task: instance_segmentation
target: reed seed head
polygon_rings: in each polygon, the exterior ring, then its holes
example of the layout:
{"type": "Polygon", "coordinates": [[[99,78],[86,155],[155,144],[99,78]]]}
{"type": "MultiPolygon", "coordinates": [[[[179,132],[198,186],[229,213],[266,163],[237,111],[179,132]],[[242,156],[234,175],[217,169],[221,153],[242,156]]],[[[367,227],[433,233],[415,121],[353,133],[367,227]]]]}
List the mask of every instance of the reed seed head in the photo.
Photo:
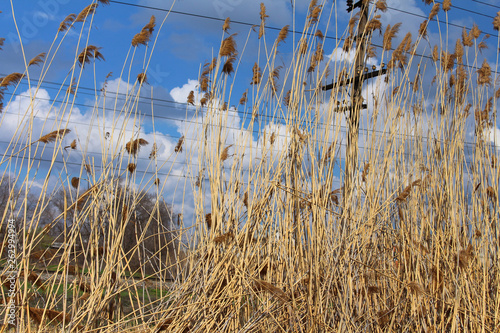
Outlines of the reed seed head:
{"type": "Polygon", "coordinates": [[[60,135],[61,139],[63,137],[67,134],[71,132],[71,130],[67,129],[62,129],[60,130],[56,130],[45,135],[39,138],[37,141],[47,144],[48,143],[54,142],[60,135]]]}
{"type": "Polygon", "coordinates": [[[39,65],[44,62],[44,57],[45,59],[46,53],[44,52],[39,54],[29,61],[28,66],[39,65]]]}
{"type": "Polygon", "coordinates": [[[126,150],[129,154],[134,156],[139,152],[140,148],[141,147],[146,145],[149,143],[145,139],[139,138],[135,140],[131,139],[132,140],[128,142],[125,147],[126,150]]]}

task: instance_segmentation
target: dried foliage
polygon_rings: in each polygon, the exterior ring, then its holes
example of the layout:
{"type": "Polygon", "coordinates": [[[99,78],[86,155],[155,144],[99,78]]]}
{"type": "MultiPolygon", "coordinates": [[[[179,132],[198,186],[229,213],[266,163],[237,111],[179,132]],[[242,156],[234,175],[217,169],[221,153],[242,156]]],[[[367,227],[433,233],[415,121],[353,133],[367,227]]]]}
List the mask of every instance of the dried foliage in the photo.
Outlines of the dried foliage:
{"type": "Polygon", "coordinates": [[[102,48],[91,45],[88,45],[88,46],[84,48],[82,52],[79,54],[78,59],[80,66],[84,66],[86,64],[91,62],[91,59],[98,60],[104,60],[104,59],[103,55],[98,51],[102,48]]]}
{"type": "Polygon", "coordinates": [[[174,149],[175,152],[178,153],[182,152],[183,150],[182,145],[183,147],[184,140],[184,136],[181,136],[178,141],[174,149]]]}
{"type": "Polygon", "coordinates": [[[230,29],[230,19],[228,16],[225,20],[223,25],[222,28],[223,31],[226,32],[230,29]]]}
{"type": "Polygon", "coordinates": [[[194,91],[190,91],[187,98],[187,104],[189,104],[194,105],[195,104],[195,100],[194,91]]]}
{"type": "Polygon", "coordinates": [[[140,32],[134,36],[131,43],[133,47],[137,47],[139,45],[147,45],[154,31],[156,23],[155,16],[151,16],[150,21],[142,28],[141,32],[140,32]]]}
{"type": "Polygon", "coordinates": [[[223,40],[219,53],[221,57],[225,56],[230,57],[234,56],[236,52],[236,43],[233,37],[237,34],[233,34],[223,40]]]}
{"type": "MultiPolygon", "coordinates": [[[[86,7],[77,15],[75,20],[73,21],[76,22],[84,22],[87,18],[88,16],[93,15],[98,5],[97,3],[92,3],[86,7]]],[[[66,20],[68,18],[67,16],[66,20]]]]}
{"type": "Polygon", "coordinates": [[[139,138],[134,140],[132,139],[125,145],[125,149],[129,154],[134,156],[139,152],[140,148],[141,147],[146,145],[149,144],[146,140],[142,138],[139,138]]]}
{"type": "Polygon", "coordinates": [[[44,57],[45,59],[46,53],[44,52],[39,54],[29,61],[28,66],[39,65],[44,62],[44,57]]]}
{"type": "Polygon", "coordinates": [[[478,81],[477,81],[479,85],[491,85],[491,68],[486,59],[484,59],[483,63],[480,69],[477,70],[478,76],[478,81]]]}
{"type": "Polygon", "coordinates": [[[401,23],[397,23],[393,25],[395,26],[388,25],[386,28],[383,38],[383,49],[386,50],[391,50],[392,48],[392,39],[396,36],[400,29],[401,25],[401,23]]]}
{"type": "Polygon", "coordinates": [[[39,138],[37,141],[47,144],[53,142],[59,137],[62,139],[64,136],[71,132],[71,130],[67,129],[62,129],[60,130],[56,130],[45,135],[39,138]]]}
{"type": "Polygon", "coordinates": [[[280,31],[277,38],[276,43],[278,44],[286,39],[288,35],[289,29],[289,25],[285,25],[280,31]]]}
{"type": "Polygon", "coordinates": [[[69,14],[60,24],[58,31],[59,32],[63,32],[67,30],[68,28],[72,27],[72,25],[73,21],[77,18],[76,14],[69,14]]]}
{"type": "Polygon", "coordinates": [[[20,80],[24,77],[24,75],[20,73],[11,73],[3,78],[0,82],[0,88],[7,87],[11,85],[17,85],[20,80]]]}

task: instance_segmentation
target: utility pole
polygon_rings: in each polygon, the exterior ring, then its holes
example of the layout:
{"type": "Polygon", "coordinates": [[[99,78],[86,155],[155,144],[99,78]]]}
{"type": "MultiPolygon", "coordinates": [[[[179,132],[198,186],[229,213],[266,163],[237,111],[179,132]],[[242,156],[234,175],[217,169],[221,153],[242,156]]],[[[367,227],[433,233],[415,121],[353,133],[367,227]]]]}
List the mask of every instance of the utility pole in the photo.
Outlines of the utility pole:
{"type": "MultiPolygon", "coordinates": [[[[329,90],[336,86],[341,86],[351,84],[351,106],[337,111],[348,111],[347,118],[348,127],[345,169],[344,191],[343,194],[344,205],[348,210],[346,216],[348,221],[351,216],[350,206],[348,201],[352,198],[354,186],[356,181],[355,177],[356,173],[358,154],[358,148],[359,126],[361,109],[366,109],[366,104],[363,104],[362,91],[363,81],[386,73],[386,69],[382,69],[369,73],[365,73],[365,62],[367,43],[367,37],[365,29],[368,20],[369,10],[369,0],[360,0],[355,3],[351,0],[347,0],[347,12],[351,12],[355,8],[360,8],[360,14],[357,32],[355,39],[356,48],[354,70],[354,77],[352,78],[341,80],[334,84],[330,84],[321,88],[324,90],[329,90]]],[[[347,226],[343,224],[342,229],[347,226]]]]}
{"type": "MultiPolygon", "coordinates": [[[[344,200],[345,207],[350,207],[346,201],[351,199],[356,179],[355,179],[358,155],[358,147],[359,129],[360,115],[363,104],[362,92],[363,76],[365,65],[366,47],[367,35],[366,37],[365,28],[368,20],[369,8],[369,0],[361,0],[356,3],[360,5],[360,15],[357,34],[355,39],[356,43],[355,63],[354,72],[355,78],[352,87],[351,102],[352,108],[348,118],[348,122],[349,126],[348,131],[345,171],[344,200]]],[[[350,208],[347,217],[350,218],[350,208]]]]}

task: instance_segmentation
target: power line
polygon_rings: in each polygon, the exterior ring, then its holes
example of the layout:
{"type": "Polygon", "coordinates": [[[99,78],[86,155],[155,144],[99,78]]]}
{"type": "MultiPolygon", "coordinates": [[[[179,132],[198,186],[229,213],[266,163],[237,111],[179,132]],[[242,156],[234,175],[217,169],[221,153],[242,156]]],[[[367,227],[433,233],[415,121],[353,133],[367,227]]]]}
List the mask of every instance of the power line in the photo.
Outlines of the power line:
{"type": "MultiPolygon", "coordinates": [[[[156,114],[154,115],[145,113],[144,116],[152,116],[156,119],[162,119],[174,121],[179,121],[190,124],[199,125],[200,123],[193,120],[181,119],[156,114]]],[[[286,118],[274,117],[270,115],[259,115],[257,116],[265,116],[273,121],[277,121],[277,125],[286,125],[286,118]]],[[[389,133],[378,130],[360,129],[360,131],[365,132],[369,131],[377,136],[381,137],[389,133]]],[[[411,139],[416,137],[411,135],[398,133],[394,136],[401,138],[411,139]]],[[[95,106],[76,102],[71,104],[73,105],[80,106],[89,108],[93,108],[95,106]]],[[[437,142],[444,143],[444,140],[439,140],[425,136],[419,136],[426,141],[436,140],[437,142]]],[[[70,120],[69,123],[79,124],[83,125],[90,126],[90,124],[83,123],[70,120]]],[[[339,125],[342,133],[346,133],[348,127],[339,125]]],[[[472,146],[476,146],[476,143],[464,141],[464,145],[472,146]]],[[[110,111],[114,112],[115,110],[111,108],[102,107],[102,110],[106,111],[110,111]]],[[[259,130],[258,128],[254,128],[251,133],[256,134],[260,134],[259,130]]],[[[41,97],[36,97],[36,99],[48,101],[50,102],[52,100],[41,97]]],[[[237,130],[241,130],[241,128],[235,127],[225,127],[228,129],[237,130]]],[[[177,140],[180,139],[180,136],[178,137],[170,135],[165,135],[177,140]]],[[[326,126],[334,126],[335,124],[330,125],[325,123],[319,123],[319,125],[326,126]]],[[[5,113],[7,114],[20,115],[9,111],[5,113]]],[[[500,147],[493,144],[490,144],[494,147],[500,147]]],[[[97,123],[96,125],[91,125],[94,127],[98,127],[97,123]]],[[[14,95],[9,93],[4,94],[7,95],[14,95]]],[[[54,101],[60,103],[64,103],[61,101],[54,101]]],[[[57,120],[55,117],[51,120],[57,120]]],[[[325,140],[321,142],[326,143],[325,140]]],[[[188,139],[191,140],[195,139],[188,139]]]]}
{"type": "MultiPolygon", "coordinates": [[[[426,19],[427,21],[428,17],[429,16],[426,16],[414,13],[400,9],[388,6],[387,8],[396,11],[409,15],[426,19]]],[[[471,28],[453,23],[448,21],[447,25],[463,29],[471,30],[471,28]]],[[[487,33],[483,31],[481,32],[486,35],[487,34],[493,37],[498,37],[498,35],[493,33],[487,33]]],[[[453,8],[458,8],[454,6],[453,6],[453,8]]],[[[441,23],[445,24],[445,21],[441,23]]],[[[487,15],[486,15],[484,16],[491,17],[487,15]]],[[[479,14],[482,15],[484,14],[479,14]]]]}
{"type": "Polygon", "coordinates": [[[500,6],[495,5],[481,1],[475,0],[473,0],[471,1],[475,2],[485,5],[495,8],[500,9],[500,6]]]}
{"type": "MultiPolygon", "coordinates": [[[[134,4],[126,2],[114,0],[110,0],[109,2],[118,4],[123,5],[159,11],[172,13],[182,15],[190,16],[223,22],[225,19],[218,18],[210,16],[190,13],[180,11],[176,11],[157,7],[144,5],[134,4]]],[[[391,7],[388,7],[389,9],[401,12],[410,15],[426,19],[429,17],[391,7]]],[[[253,27],[258,25],[247,22],[239,21],[235,21],[231,20],[232,23],[253,27]]],[[[323,38],[332,40],[341,41],[346,40],[343,38],[339,38],[326,35],[323,38]]],[[[470,28],[452,23],[447,23],[450,25],[461,29],[466,28],[464,29],[470,30],[470,28]]],[[[415,55],[420,57],[432,60],[432,56],[420,54],[415,53],[415,55]]],[[[266,29],[278,31],[281,31],[281,28],[270,26],[266,26],[266,29]]],[[[296,34],[302,34],[304,31],[299,31],[289,30],[289,32],[296,34]]],[[[383,45],[377,44],[372,43],[371,45],[375,47],[383,49],[383,45]]],[[[477,70],[477,67],[466,64],[464,66],[477,70]]],[[[307,36],[313,36],[314,34],[308,32],[307,36]]],[[[498,35],[494,34],[488,34],[491,36],[498,37],[498,35]]],[[[498,72],[492,70],[492,73],[498,74],[498,72]]],[[[460,8],[459,8],[463,10],[467,9],[460,8]]]]}

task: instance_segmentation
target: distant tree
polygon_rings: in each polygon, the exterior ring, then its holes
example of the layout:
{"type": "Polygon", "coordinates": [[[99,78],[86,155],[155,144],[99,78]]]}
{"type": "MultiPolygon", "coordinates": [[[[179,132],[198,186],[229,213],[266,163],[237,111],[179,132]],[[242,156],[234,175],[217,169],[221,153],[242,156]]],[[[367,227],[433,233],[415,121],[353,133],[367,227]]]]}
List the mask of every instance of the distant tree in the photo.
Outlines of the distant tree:
{"type": "Polygon", "coordinates": [[[61,189],[51,197],[51,213],[53,217],[58,219],[52,228],[53,234],[60,236],[55,242],[63,242],[65,237],[71,233],[79,233],[77,247],[82,249],[85,255],[80,257],[90,259],[95,255],[104,256],[108,250],[116,251],[115,245],[117,237],[121,238],[121,246],[120,253],[126,257],[125,264],[130,271],[139,272],[143,274],[154,274],[159,273],[168,278],[176,275],[175,262],[179,255],[178,250],[179,242],[172,218],[173,214],[172,210],[163,199],[154,194],[130,189],[117,183],[111,186],[103,186],[103,191],[97,191],[99,195],[87,197],[77,205],[78,199],[86,191],[80,190],[78,195],[75,189],[61,189]],[[98,244],[98,249],[92,249],[90,244],[98,244]]]}

